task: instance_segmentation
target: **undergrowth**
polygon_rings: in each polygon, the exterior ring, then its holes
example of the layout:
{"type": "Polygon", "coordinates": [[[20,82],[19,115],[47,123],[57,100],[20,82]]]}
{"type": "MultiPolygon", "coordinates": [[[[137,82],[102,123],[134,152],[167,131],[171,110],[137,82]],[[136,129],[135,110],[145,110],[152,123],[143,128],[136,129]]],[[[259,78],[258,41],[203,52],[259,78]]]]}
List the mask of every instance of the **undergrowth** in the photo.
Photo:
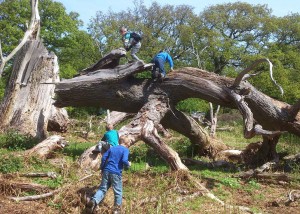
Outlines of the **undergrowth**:
{"type": "MultiPolygon", "coordinates": [[[[84,213],[85,206],[84,195],[92,196],[101,181],[100,172],[95,172],[88,178],[81,181],[79,180],[91,172],[86,169],[80,169],[77,163],[78,157],[88,148],[96,144],[100,137],[104,132],[104,126],[93,125],[90,131],[97,133],[85,139],[79,134],[88,123],[82,122],[74,122],[70,131],[66,138],[71,144],[61,151],[56,153],[54,159],[48,160],[42,160],[36,157],[21,156],[23,150],[31,147],[37,143],[26,136],[22,136],[15,132],[10,132],[5,135],[0,135],[0,172],[4,175],[12,175],[9,181],[19,180],[14,173],[39,172],[55,172],[59,175],[55,179],[47,178],[27,178],[28,182],[38,183],[52,189],[61,189],[59,193],[39,203],[47,213],[84,213]]],[[[243,213],[235,207],[222,206],[214,200],[203,196],[193,181],[189,179],[184,173],[171,173],[169,167],[154,150],[141,141],[130,148],[130,160],[132,164],[131,168],[123,173],[124,196],[123,212],[132,214],[147,213],[183,213],[187,214],[210,213],[243,213]]],[[[191,174],[195,179],[227,204],[248,206],[255,212],[265,212],[274,207],[267,207],[265,200],[272,204],[273,198],[282,196],[285,189],[295,189],[300,187],[300,168],[299,164],[293,164],[290,175],[292,179],[290,183],[282,185],[269,185],[255,179],[244,180],[235,177],[243,167],[238,165],[236,169],[212,168],[193,166],[188,166],[191,174]]],[[[242,135],[242,120],[234,117],[220,119],[219,126],[234,127],[228,131],[217,131],[217,138],[222,139],[225,144],[232,148],[243,149],[248,143],[262,140],[258,137],[250,140],[245,140],[242,135]]],[[[208,157],[197,157],[197,148],[186,138],[175,132],[171,132],[172,137],[164,140],[178,153],[181,158],[192,158],[204,161],[211,161],[208,157]]],[[[300,153],[300,138],[290,134],[284,134],[278,145],[278,151],[288,154],[300,153]]],[[[113,207],[113,194],[110,189],[105,199],[99,206],[97,213],[109,213],[113,207]]],[[[35,192],[22,192],[23,195],[38,194],[35,192]]],[[[100,119],[95,117],[92,124],[96,124],[100,119]]]]}

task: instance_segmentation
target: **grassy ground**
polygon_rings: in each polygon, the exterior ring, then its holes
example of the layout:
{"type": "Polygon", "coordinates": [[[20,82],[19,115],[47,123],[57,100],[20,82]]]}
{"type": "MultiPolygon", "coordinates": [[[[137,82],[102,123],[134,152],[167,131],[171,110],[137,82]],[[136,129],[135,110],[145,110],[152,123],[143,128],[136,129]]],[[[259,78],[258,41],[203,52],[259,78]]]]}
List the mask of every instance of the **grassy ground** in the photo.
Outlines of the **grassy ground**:
{"type": "MultiPolygon", "coordinates": [[[[157,155],[152,149],[140,142],[130,148],[132,167],[123,173],[124,192],[123,213],[184,213],[188,214],[199,213],[243,213],[237,206],[249,207],[254,213],[297,213],[300,209],[300,201],[285,204],[287,194],[292,190],[300,190],[300,165],[294,165],[292,171],[289,175],[292,181],[286,182],[278,182],[274,180],[243,180],[235,177],[239,170],[217,168],[211,169],[194,166],[189,167],[193,180],[186,173],[178,172],[170,172],[169,168],[157,155]],[[199,184],[205,187],[221,200],[225,202],[224,206],[213,200],[203,195],[203,190],[199,189],[199,184]]],[[[5,149],[0,149],[0,187],[0,213],[85,213],[85,206],[84,195],[92,195],[101,181],[100,173],[79,168],[76,161],[85,149],[95,144],[104,130],[102,125],[93,127],[90,133],[100,133],[96,135],[90,134],[88,138],[83,138],[86,124],[74,122],[71,131],[64,136],[71,144],[63,150],[56,153],[53,159],[43,160],[33,157],[25,157],[22,153],[28,143],[34,143],[30,138],[21,136],[16,133],[0,136],[0,142],[5,149]],[[25,202],[15,202],[10,200],[5,196],[23,196],[39,194],[54,190],[61,190],[53,196],[39,201],[25,202]],[[48,188],[41,191],[25,191],[13,189],[13,183],[19,183],[26,182],[44,185],[48,188]],[[59,175],[55,179],[47,178],[29,178],[19,177],[20,173],[37,172],[47,172],[49,171],[55,172],[59,175]],[[79,180],[89,174],[93,175],[81,181],[79,180]],[[19,145],[14,147],[13,143],[19,145]]],[[[232,148],[243,149],[248,143],[259,141],[260,138],[245,140],[242,135],[242,128],[240,118],[227,115],[222,115],[219,120],[220,126],[235,127],[232,131],[217,132],[217,137],[232,148]]],[[[191,157],[208,161],[196,156],[194,148],[186,138],[176,133],[172,133],[173,137],[167,141],[182,157],[191,157]]],[[[300,153],[300,141],[299,137],[288,134],[282,137],[278,146],[278,151],[290,154],[300,153]]],[[[96,213],[111,213],[113,202],[113,194],[110,189],[105,199],[99,206],[96,213]]]]}

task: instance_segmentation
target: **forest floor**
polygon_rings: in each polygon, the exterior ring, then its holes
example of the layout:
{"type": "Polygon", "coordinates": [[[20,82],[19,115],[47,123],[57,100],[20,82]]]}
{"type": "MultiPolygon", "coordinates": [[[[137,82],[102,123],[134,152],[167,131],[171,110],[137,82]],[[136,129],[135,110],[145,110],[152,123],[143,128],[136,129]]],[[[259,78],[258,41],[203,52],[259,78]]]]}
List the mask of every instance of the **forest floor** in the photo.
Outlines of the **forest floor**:
{"type": "MultiPolygon", "coordinates": [[[[293,190],[300,191],[300,166],[296,165],[291,172],[287,174],[289,181],[273,179],[250,179],[246,180],[235,177],[243,169],[209,168],[194,166],[189,166],[189,173],[179,172],[171,172],[168,167],[157,155],[154,150],[141,142],[130,148],[132,168],[123,172],[123,200],[122,213],[134,214],[147,213],[172,213],[177,214],[222,213],[250,213],[240,210],[240,206],[249,208],[251,213],[285,214],[289,213],[293,214],[300,213],[300,199],[288,203],[288,194],[293,190]],[[225,204],[221,204],[217,201],[208,197],[202,187],[207,189],[225,204]]],[[[77,163],[77,159],[84,150],[95,144],[100,136],[94,136],[86,140],[73,131],[72,136],[69,132],[65,137],[70,141],[70,146],[55,154],[51,160],[41,160],[37,158],[24,156],[21,151],[0,150],[0,195],[0,214],[34,214],[69,213],[76,214],[85,213],[86,196],[90,196],[94,193],[101,181],[100,172],[96,172],[89,169],[80,169],[77,163]],[[38,200],[17,202],[8,198],[10,195],[15,197],[35,195],[55,191],[53,196],[38,200]],[[48,172],[53,171],[59,175],[55,178],[29,178],[21,177],[19,173],[38,172],[48,172]],[[17,183],[33,183],[42,185],[47,188],[37,191],[31,191],[14,188],[17,183]],[[82,180],[80,180],[88,175],[90,176],[82,180]]],[[[169,142],[181,157],[190,157],[198,159],[188,140],[181,136],[175,135],[169,142]]],[[[219,136],[227,143],[231,141],[232,147],[243,147],[247,144],[242,137],[236,140],[236,133],[242,132],[239,127],[236,132],[224,133],[219,132],[219,136]],[[238,143],[243,141],[242,146],[238,143]]],[[[288,136],[284,139],[292,142],[281,142],[282,146],[278,150],[290,153],[299,153],[299,138],[288,136]]],[[[114,195],[110,188],[102,204],[100,203],[95,213],[112,213],[114,195]]],[[[275,173],[283,173],[282,170],[275,173]]]]}
{"type": "MultiPolygon", "coordinates": [[[[253,213],[289,213],[294,214],[299,213],[300,207],[300,203],[299,198],[296,202],[286,203],[288,199],[288,194],[291,190],[300,189],[298,185],[287,183],[278,184],[274,183],[254,181],[251,182],[239,181],[235,184],[221,182],[217,179],[202,178],[198,180],[217,197],[225,202],[224,206],[206,196],[201,195],[191,182],[184,180],[184,176],[176,175],[173,173],[154,173],[150,171],[140,172],[125,172],[123,177],[124,193],[123,208],[123,213],[190,213],[249,213],[239,210],[237,206],[249,207],[253,213]]],[[[8,194],[8,192],[0,196],[0,213],[20,214],[43,213],[85,213],[85,207],[84,194],[92,195],[100,181],[100,175],[95,175],[81,182],[71,182],[60,187],[61,191],[49,198],[33,201],[17,202],[7,199],[7,195],[13,195],[13,193],[8,194]]],[[[113,191],[109,190],[105,199],[99,206],[95,213],[112,213],[113,206],[113,191]]],[[[9,183],[20,182],[20,178],[9,179],[9,183]]]]}

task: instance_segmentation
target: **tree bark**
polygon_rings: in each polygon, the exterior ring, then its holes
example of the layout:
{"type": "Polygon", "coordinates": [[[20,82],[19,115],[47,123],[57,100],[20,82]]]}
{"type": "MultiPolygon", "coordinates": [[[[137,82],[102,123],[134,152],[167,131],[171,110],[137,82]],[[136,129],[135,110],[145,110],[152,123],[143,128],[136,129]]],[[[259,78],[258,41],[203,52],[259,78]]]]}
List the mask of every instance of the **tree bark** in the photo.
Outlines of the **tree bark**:
{"type": "Polygon", "coordinates": [[[127,125],[123,127],[119,130],[120,139],[125,141],[128,147],[132,145],[137,141],[142,140],[154,149],[169,165],[172,170],[187,170],[187,168],[181,161],[177,153],[172,148],[168,146],[158,134],[159,125],[161,120],[164,116],[169,110],[168,102],[168,98],[163,95],[153,95],[148,98],[148,102],[144,105],[133,120],[127,125]]]}

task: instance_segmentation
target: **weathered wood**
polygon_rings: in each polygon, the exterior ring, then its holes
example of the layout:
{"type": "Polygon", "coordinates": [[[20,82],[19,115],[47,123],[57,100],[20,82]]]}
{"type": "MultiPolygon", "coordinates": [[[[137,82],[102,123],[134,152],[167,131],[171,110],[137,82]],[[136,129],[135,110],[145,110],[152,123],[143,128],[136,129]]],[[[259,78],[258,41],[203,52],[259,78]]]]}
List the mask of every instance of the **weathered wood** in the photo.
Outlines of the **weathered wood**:
{"type": "Polygon", "coordinates": [[[79,72],[79,75],[85,75],[96,70],[102,69],[113,68],[119,65],[120,59],[121,57],[125,57],[126,55],[126,51],[124,48],[121,48],[113,50],[100,59],[98,62],[91,66],[79,72]]]}
{"type": "Polygon", "coordinates": [[[122,127],[119,131],[120,140],[124,140],[128,147],[140,140],[142,140],[149,145],[154,148],[157,153],[169,164],[172,170],[187,170],[187,168],[181,161],[178,155],[172,148],[168,146],[158,134],[156,127],[159,125],[161,120],[164,116],[169,110],[168,103],[168,99],[163,95],[152,95],[148,97],[148,101],[139,112],[131,122],[127,125],[122,127]]]}
{"type": "Polygon", "coordinates": [[[64,148],[67,144],[67,143],[64,138],[58,135],[53,135],[30,149],[25,151],[25,154],[30,155],[36,155],[40,157],[41,158],[49,158],[52,156],[53,152],[64,148]]]}
{"type": "Polygon", "coordinates": [[[209,103],[210,107],[210,112],[211,126],[210,135],[211,137],[215,137],[216,133],[217,125],[217,121],[218,113],[220,109],[220,105],[218,105],[216,110],[214,114],[214,111],[213,106],[211,102],[209,103]]]}
{"type": "Polygon", "coordinates": [[[24,134],[28,134],[39,139],[44,139],[47,135],[48,120],[51,115],[53,118],[53,113],[51,114],[55,87],[54,83],[59,81],[57,57],[53,53],[49,53],[39,39],[38,40],[28,41],[18,53],[15,59],[12,74],[7,88],[6,89],[4,99],[0,107],[0,130],[13,129],[18,131],[24,134]]]}
{"type": "MultiPolygon", "coordinates": [[[[228,148],[225,145],[209,137],[205,131],[191,118],[176,110],[175,106],[180,101],[192,97],[204,99],[215,104],[231,108],[238,108],[243,116],[245,122],[244,137],[251,138],[258,134],[263,136],[263,154],[269,156],[265,159],[270,161],[277,156],[276,151],[276,146],[280,134],[286,131],[300,136],[300,112],[291,121],[290,109],[290,105],[273,99],[257,90],[249,83],[243,80],[243,76],[236,86],[233,79],[224,77],[195,68],[181,68],[169,74],[167,79],[160,83],[147,79],[140,79],[133,76],[135,73],[149,69],[150,66],[139,61],[129,64],[117,66],[113,69],[104,69],[96,70],[85,75],[58,83],[55,91],[57,96],[55,104],[58,107],[71,106],[95,106],[117,111],[136,113],[141,114],[141,111],[146,114],[142,109],[146,106],[149,101],[149,97],[153,95],[163,95],[168,101],[168,107],[170,110],[166,111],[157,124],[161,123],[166,128],[170,128],[188,137],[192,143],[196,143],[200,145],[199,154],[214,157],[219,152],[228,148]]],[[[141,137],[141,127],[131,131],[126,138],[130,145],[138,139],[147,140],[147,137],[141,137]]],[[[149,140],[149,144],[154,147],[160,143],[149,140]]],[[[157,128],[150,128],[152,131],[157,132],[157,128]]],[[[138,123],[147,124],[143,120],[138,123]]],[[[149,123],[149,127],[153,127],[153,123],[149,123]]],[[[136,123],[131,125],[136,128],[136,123]]],[[[152,121],[148,117],[147,121],[152,121]]],[[[151,111],[149,107],[147,111],[151,111]]]]}
{"type": "Polygon", "coordinates": [[[54,172],[45,172],[47,173],[41,172],[33,172],[31,173],[23,173],[18,175],[21,177],[46,177],[53,178],[51,179],[57,178],[57,174],[54,172]]]}
{"type": "Polygon", "coordinates": [[[24,191],[36,191],[41,192],[49,189],[48,187],[40,184],[30,183],[20,182],[16,182],[0,179],[0,192],[5,195],[13,193],[18,193],[24,191]]]}
{"type": "Polygon", "coordinates": [[[48,122],[47,131],[54,131],[62,133],[67,131],[68,127],[70,123],[69,117],[67,111],[63,108],[56,108],[56,107],[52,105],[51,108],[50,113],[48,118],[48,122]]]}
{"type": "Polygon", "coordinates": [[[169,97],[171,106],[180,101],[192,97],[201,98],[218,105],[233,108],[238,108],[232,94],[239,94],[244,88],[249,92],[243,99],[250,109],[253,115],[254,120],[266,130],[275,131],[287,131],[300,136],[300,112],[292,121],[288,118],[290,105],[273,99],[257,90],[252,85],[247,82],[241,82],[238,89],[230,90],[234,80],[233,79],[224,77],[195,68],[182,68],[168,74],[168,79],[161,83],[155,83],[151,80],[147,79],[125,78],[125,77],[145,69],[142,62],[137,62],[132,64],[120,66],[120,68],[111,70],[102,70],[94,71],[93,75],[77,77],[69,80],[65,80],[57,84],[56,91],[57,98],[55,105],[59,107],[70,106],[100,106],[109,109],[119,111],[136,113],[144,104],[146,99],[150,94],[154,94],[158,91],[163,91],[169,97]]]}
{"type": "Polygon", "coordinates": [[[107,123],[114,125],[115,125],[127,119],[132,116],[134,115],[132,114],[124,112],[112,111],[110,113],[110,118],[107,117],[103,120],[107,121],[107,123]]]}
{"type": "Polygon", "coordinates": [[[222,160],[210,162],[200,161],[202,160],[197,160],[189,158],[185,158],[183,159],[182,159],[186,165],[196,165],[207,168],[211,169],[220,168],[232,169],[236,169],[235,165],[229,162],[222,160]]]}
{"type": "Polygon", "coordinates": [[[214,158],[220,151],[227,149],[226,145],[216,139],[210,137],[206,131],[190,116],[179,111],[172,107],[172,110],[167,113],[161,122],[164,127],[174,130],[182,134],[190,139],[191,143],[198,145],[199,150],[196,152],[200,155],[207,156],[214,158]]]}
{"type": "Polygon", "coordinates": [[[29,26],[24,35],[21,41],[18,45],[19,46],[15,47],[13,51],[5,57],[3,56],[1,46],[0,44],[0,77],[1,77],[6,63],[13,58],[16,54],[23,46],[27,41],[31,39],[35,39],[39,37],[40,27],[40,18],[38,8],[38,0],[31,0],[31,9],[32,11],[31,16],[31,20],[29,26]]]}
{"type": "Polygon", "coordinates": [[[94,151],[96,146],[97,145],[93,146],[88,149],[82,154],[78,160],[78,163],[81,168],[86,169],[92,169],[96,171],[99,170],[100,165],[101,161],[101,154],[99,153],[92,153],[93,149],[94,151]]]}
{"type": "Polygon", "coordinates": [[[59,81],[58,69],[58,64],[56,55],[47,51],[39,37],[40,27],[40,18],[38,8],[38,0],[31,0],[31,7],[32,11],[30,24],[23,38],[19,44],[7,57],[2,56],[1,44],[0,48],[1,57],[0,62],[0,78],[5,64],[14,57],[13,70],[0,107],[0,130],[13,129],[18,131],[24,134],[28,134],[38,139],[43,139],[47,137],[48,122],[50,118],[49,130],[54,131],[65,131],[68,120],[66,112],[53,106],[54,89],[55,87],[54,83],[59,81]]]}
{"type": "Polygon", "coordinates": [[[19,202],[20,201],[30,201],[42,199],[53,196],[54,195],[60,191],[58,190],[55,191],[43,194],[30,196],[18,197],[6,197],[8,198],[15,201],[19,202]]]}

